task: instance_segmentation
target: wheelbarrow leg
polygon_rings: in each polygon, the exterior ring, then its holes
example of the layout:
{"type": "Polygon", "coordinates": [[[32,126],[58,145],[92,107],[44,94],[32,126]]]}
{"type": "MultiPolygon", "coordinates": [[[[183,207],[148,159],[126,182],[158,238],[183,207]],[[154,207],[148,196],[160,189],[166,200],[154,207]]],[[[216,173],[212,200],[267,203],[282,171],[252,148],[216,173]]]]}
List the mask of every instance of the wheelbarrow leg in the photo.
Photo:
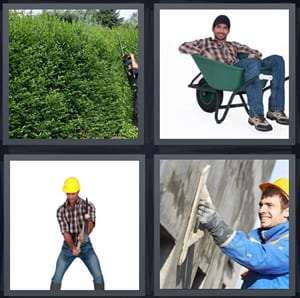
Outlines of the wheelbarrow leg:
{"type": "Polygon", "coordinates": [[[219,103],[215,112],[215,120],[219,125],[222,121],[223,122],[227,115],[230,107],[233,107],[232,102],[235,96],[235,95],[239,94],[242,101],[242,104],[240,105],[244,106],[245,109],[248,115],[249,115],[249,110],[246,102],[243,97],[241,93],[244,90],[258,78],[258,75],[256,75],[256,76],[246,82],[231,94],[230,98],[227,105],[225,106],[225,110],[221,118],[218,117],[219,107],[220,109],[219,103]]]}
{"type": "Polygon", "coordinates": [[[249,109],[247,104],[242,94],[239,94],[240,98],[247,113],[249,116],[249,109]]]}
{"type": "Polygon", "coordinates": [[[215,113],[215,120],[218,124],[222,123],[225,119],[229,111],[229,109],[231,106],[232,102],[234,98],[237,93],[238,92],[233,92],[231,95],[229,100],[226,106],[225,107],[225,111],[223,113],[222,117],[219,118],[219,108],[220,110],[219,98],[217,98],[217,107],[215,113]]]}
{"type": "Polygon", "coordinates": [[[247,104],[242,94],[237,92],[239,92],[240,91],[237,91],[233,92],[226,106],[222,106],[222,108],[225,108],[225,112],[224,110],[222,117],[219,118],[219,110],[221,106],[220,106],[218,102],[217,107],[217,108],[215,112],[215,120],[218,124],[222,123],[225,119],[229,111],[229,108],[234,107],[243,106],[245,109],[248,115],[249,115],[249,109],[247,104]],[[232,105],[233,98],[238,94],[242,102],[241,104],[232,105]]]}

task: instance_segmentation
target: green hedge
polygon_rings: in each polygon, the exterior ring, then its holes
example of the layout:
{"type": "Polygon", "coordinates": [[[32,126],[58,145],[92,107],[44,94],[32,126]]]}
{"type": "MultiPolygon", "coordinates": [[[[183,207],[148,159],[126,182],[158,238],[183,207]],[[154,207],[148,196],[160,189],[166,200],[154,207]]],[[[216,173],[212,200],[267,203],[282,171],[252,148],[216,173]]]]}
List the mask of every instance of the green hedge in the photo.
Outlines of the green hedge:
{"type": "Polygon", "coordinates": [[[117,33],[119,32],[124,46],[138,57],[138,30],[121,27],[114,29],[77,23],[67,23],[59,20],[52,15],[46,14],[36,16],[19,14],[10,10],[9,19],[9,130],[10,138],[84,139],[119,138],[137,138],[137,128],[132,123],[133,99],[132,91],[128,83],[122,62],[117,33]]]}

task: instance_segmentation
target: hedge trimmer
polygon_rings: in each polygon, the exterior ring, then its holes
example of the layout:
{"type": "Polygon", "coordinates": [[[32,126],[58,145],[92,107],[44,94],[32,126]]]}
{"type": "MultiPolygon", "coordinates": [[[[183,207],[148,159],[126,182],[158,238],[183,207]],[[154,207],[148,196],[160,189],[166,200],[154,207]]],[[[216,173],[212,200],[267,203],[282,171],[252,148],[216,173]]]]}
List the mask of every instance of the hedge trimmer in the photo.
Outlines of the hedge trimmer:
{"type": "Polygon", "coordinates": [[[135,66],[136,63],[134,59],[134,56],[130,56],[133,54],[126,53],[122,45],[119,32],[118,33],[118,40],[121,53],[124,67],[127,77],[130,86],[133,92],[134,106],[133,117],[133,121],[136,126],[137,124],[138,114],[138,110],[137,103],[138,105],[137,96],[138,86],[137,88],[138,71],[137,66],[135,66]]]}
{"type": "Polygon", "coordinates": [[[132,67],[132,60],[130,54],[126,53],[125,52],[123,47],[121,41],[119,33],[117,33],[118,35],[118,39],[122,57],[122,59],[124,67],[131,89],[133,90],[135,99],[136,99],[137,95],[137,84],[138,70],[132,67]]]}

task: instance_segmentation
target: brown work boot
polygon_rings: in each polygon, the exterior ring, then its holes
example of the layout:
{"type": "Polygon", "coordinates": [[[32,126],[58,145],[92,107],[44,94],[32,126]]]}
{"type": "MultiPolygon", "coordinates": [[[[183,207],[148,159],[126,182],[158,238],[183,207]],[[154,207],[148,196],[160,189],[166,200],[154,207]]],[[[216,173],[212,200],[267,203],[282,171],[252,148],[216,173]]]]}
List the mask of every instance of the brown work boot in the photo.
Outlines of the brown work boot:
{"type": "Polygon", "coordinates": [[[94,289],[97,290],[105,290],[105,288],[104,283],[100,284],[96,284],[94,281],[94,289]]]}
{"type": "Polygon", "coordinates": [[[272,126],[270,125],[264,117],[263,115],[258,115],[260,116],[249,116],[248,122],[250,125],[254,125],[257,130],[262,131],[268,131],[272,130],[272,126]]]}
{"type": "Polygon", "coordinates": [[[289,124],[289,119],[285,114],[283,111],[268,111],[267,114],[267,118],[271,120],[275,120],[276,122],[280,124],[287,125],[289,124]]]}
{"type": "Polygon", "coordinates": [[[61,284],[58,284],[51,282],[50,289],[51,291],[56,290],[61,290],[61,284]]]}

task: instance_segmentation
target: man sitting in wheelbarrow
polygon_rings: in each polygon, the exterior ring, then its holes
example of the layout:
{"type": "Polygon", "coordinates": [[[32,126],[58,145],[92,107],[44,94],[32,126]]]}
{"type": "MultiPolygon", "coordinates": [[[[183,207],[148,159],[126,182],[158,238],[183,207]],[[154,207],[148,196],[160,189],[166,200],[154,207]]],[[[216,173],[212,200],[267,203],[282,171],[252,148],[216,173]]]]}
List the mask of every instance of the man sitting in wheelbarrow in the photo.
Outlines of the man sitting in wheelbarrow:
{"type": "MultiPolygon", "coordinates": [[[[271,120],[275,120],[278,124],[289,125],[289,119],[284,112],[285,96],[284,88],[285,74],[284,58],[278,55],[274,55],[261,59],[262,55],[259,51],[237,42],[230,42],[225,40],[230,31],[230,21],[228,17],[224,15],[219,15],[215,20],[213,24],[212,30],[214,34],[214,38],[207,38],[183,43],[179,48],[179,52],[187,54],[192,54],[196,53],[221,62],[239,67],[245,70],[244,76],[245,82],[259,74],[261,66],[267,68],[271,71],[273,78],[271,85],[271,94],[269,100],[269,108],[266,117],[271,120]],[[248,58],[239,60],[238,53],[244,53],[248,55],[248,58]]],[[[249,114],[248,123],[260,131],[269,131],[273,128],[264,117],[263,96],[261,81],[257,79],[245,89],[248,98],[249,114]]]]}

